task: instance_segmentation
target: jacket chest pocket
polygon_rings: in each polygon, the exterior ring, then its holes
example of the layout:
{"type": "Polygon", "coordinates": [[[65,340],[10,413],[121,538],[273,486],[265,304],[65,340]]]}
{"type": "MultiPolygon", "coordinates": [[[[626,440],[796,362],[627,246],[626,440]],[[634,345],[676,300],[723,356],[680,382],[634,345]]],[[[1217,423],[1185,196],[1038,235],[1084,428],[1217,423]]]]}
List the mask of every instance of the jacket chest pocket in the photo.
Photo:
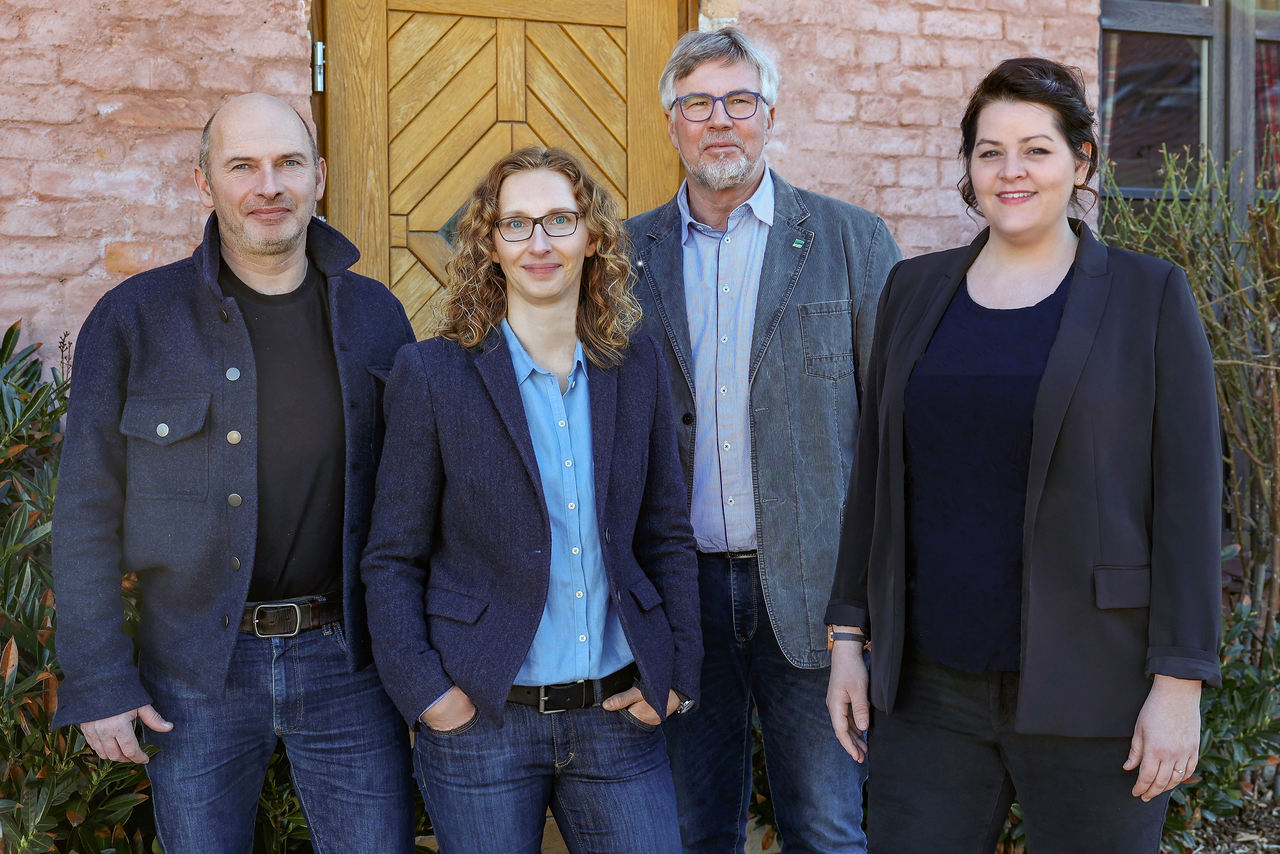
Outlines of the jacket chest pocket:
{"type": "Polygon", "coordinates": [[[799,305],[798,310],[806,374],[833,380],[838,380],[853,373],[855,369],[852,328],[852,302],[848,300],[834,300],[799,305]]]}
{"type": "Polygon", "coordinates": [[[132,397],[126,400],[119,429],[127,438],[127,494],[137,497],[202,500],[207,496],[209,485],[209,434],[204,429],[210,403],[209,394],[187,394],[189,395],[132,397]]]}

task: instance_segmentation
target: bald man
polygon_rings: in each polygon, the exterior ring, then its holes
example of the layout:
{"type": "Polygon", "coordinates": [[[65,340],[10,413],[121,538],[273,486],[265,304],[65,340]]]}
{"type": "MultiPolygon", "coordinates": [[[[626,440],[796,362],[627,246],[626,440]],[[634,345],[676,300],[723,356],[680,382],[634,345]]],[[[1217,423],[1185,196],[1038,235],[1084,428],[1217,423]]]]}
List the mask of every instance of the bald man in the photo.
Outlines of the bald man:
{"type": "Polygon", "coordinates": [[[79,724],[90,747],[103,759],[148,764],[159,839],[168,854],[251,851],[258,794],[270,755],[282,741],[317,852],[413,852],[411,790],[406,730],[380,684],[370,656],[358,562],[367,534],[381,434],[380,397],[395,352],[414,336],[401,306],[382,284],[349,271],[360,254],[342,235],[313,216],[328,173],[308,126],[287,102],[254,93],[227,101],[205,125],[194,182],[209,215],[202,242],[190,258],[130,278],[104,296],[86,320],[77,343],[54,529],[54,574],[58,608],[57,645],[64,676],[54,725],[79,724]],[[136,572],[140,620],[134,642],[125,635],[120,576],[136,572]]]}

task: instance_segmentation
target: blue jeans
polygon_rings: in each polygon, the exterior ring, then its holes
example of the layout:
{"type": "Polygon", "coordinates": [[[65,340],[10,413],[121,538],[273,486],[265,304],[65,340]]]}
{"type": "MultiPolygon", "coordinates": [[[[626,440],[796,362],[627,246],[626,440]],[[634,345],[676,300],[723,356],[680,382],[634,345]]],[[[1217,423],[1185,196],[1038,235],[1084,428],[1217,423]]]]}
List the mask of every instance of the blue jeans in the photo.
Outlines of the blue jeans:
{"type": "Polygon", "coordinates": [[[442,851],[454,854],[540,854],[546,812],[549,805],[570,852],[598,854],[669,854],[680,850],[673,788],[662,730],[639,722],[623,712],[606,712],[601,706],[543,715],[531,706],[507,703],[502,727],[478,716],[456,730],[441,733],[419,725],[413,753],[416,775],[442,851]]]}
{"type": "Polygon", "coordinates": [[[412,791],[407,728],[384,691],[373,666],[349,673],[342,624],[332,624],[288,638],[259,638],[239,632],[224,696],[210,696],[141,661],[139,670],[157,711],[175,725],[168,734],[144,730],[146,739],[161,748],[148,765],[159,842],[168,854],[247,854],[252,851],[257,804],[267,765],[278,741],[283,741],[292,769],[293,784],[305,813],[316,854],[413,854],[412,791]]]}
{"type": "Polygon", "coordinates": [[[686,718],[675,717],[666,724],[680,814],[681,833],[686,854],[727,854],[744,851],[748,807],[752,786],[751,708],[755,707],[763,735],[770,795],[786,854],[861,854],[867,850],[862,825],[862,788],[866,773],[864,765],[854,762],[836,741],[825,704],[829,668],[807,670],[794,667],[782,655],[765,611],[756,558],[698,555],[704,654],[699,708],[686,718]]]}

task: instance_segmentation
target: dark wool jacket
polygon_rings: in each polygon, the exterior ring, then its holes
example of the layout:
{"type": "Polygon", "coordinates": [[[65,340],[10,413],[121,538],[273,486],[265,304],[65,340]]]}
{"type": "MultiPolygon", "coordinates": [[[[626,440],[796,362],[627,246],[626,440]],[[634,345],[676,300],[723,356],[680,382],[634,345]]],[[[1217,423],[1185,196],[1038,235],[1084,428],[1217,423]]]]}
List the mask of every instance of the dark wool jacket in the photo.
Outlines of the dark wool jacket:
{"type": "MultiPolygon", "coordinates": [[[[1219,684],[1219,617],[1222,477],[1220,430],[1211,353],[1184,272],[1166,261],[1103,246],[1082,223],[1073,223],[1080,236],[1069,294],[1037,393],[1024,517],[1020,686],[1015,721],[1017,732],[1080,737],[1129,737],[1155,674],[1219,684]]],[[[877,709],[892,713],[900,679],[905,639],[906,581],[905,464],[903,454],[904,392],[913,368],[989,235],[985,230],[970,246],[910,259],[895,267],[883,289],[839,556],[827,621],[869,629],[872,638],[870,699],[877,709]]]]}
{"type": "MultiPolygon", "coordinates": [[[[494,330],[479,347],[467,349],[440,337],[408,346],[399,352],[386,392],[386,446],[378,477],[372,528],[362,565],[375,658],[387,692],[410,722],[456,683],[485,717],[501,723],[507,696],[541,621],[550,581],[551,531],[534,449],[508,347],[500,330],[494,330]]],[[[639,671],[643,697],[663,716],[670,688],[696,699],[702,654],[694,543],[677,452],[668,379],[654,341],[637,334],[622,365],[607,369],[588,365],[596,508],[608,588],[639,671]]]]}
{"type": "MultiPolygon", "coordinates": [[[[102,298],[83,325],[75,354],[71,398],[53,526],[54,583],[57,600],[56,646],[64,673],[54,725],[81,723],[124,712],[151,702],[135,668],[133,644],[122,630],[121,573],[137,572],[140,619],[136,645],[149,664],[211,694],[222,691],[254,567],[257,526],[257,392],[255,362],[248,333],[234,299],[223,296],[217,280],[221,262],[216,216],[210,216],[202,243],[188,259],[131,277],[102,298]],[[231,430],[244,437],[234,445],[226,438],[231,430]]],[[[345,626],[352,669],[368,665],[370,657],[358,563],[368,529],[380,435],[380,387],[398,348],[414,338],[403,308],[382,284],[348,271],[360,253],[335,229],[313,218],[307,233],[308,256],[327,279],[333,339],[345,416],[347,462],[342,560],[345,626]]]]}

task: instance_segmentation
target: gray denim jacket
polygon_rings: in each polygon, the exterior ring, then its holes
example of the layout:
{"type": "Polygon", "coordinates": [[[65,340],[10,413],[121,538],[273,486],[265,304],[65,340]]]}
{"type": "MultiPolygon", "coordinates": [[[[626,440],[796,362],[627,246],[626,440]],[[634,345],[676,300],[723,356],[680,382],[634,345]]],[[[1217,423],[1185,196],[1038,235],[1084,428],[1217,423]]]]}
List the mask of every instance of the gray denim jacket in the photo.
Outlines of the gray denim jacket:
{"type": "MultiPolygon", "coordinates": [[[[767,611],[783,654],[796,667],[816,668],[828,665],[824,611],[830,595],[845,496],[850,476],[859,411],[859,382],[870,354],[878,296],[890,270],[902,255],[882,219],[861,208],[789,185],[774,172],[775,214],[762,265],[750,363],[750,421],[759,567],[767,611]]],[[[626,222],[632,239],[636,294],[645,312],[641,328],[661,343],[671,374],[681,458],[691,495],[695,421],[692,352],[685,305],[680,217],[675,199],[626,222]]]]}

